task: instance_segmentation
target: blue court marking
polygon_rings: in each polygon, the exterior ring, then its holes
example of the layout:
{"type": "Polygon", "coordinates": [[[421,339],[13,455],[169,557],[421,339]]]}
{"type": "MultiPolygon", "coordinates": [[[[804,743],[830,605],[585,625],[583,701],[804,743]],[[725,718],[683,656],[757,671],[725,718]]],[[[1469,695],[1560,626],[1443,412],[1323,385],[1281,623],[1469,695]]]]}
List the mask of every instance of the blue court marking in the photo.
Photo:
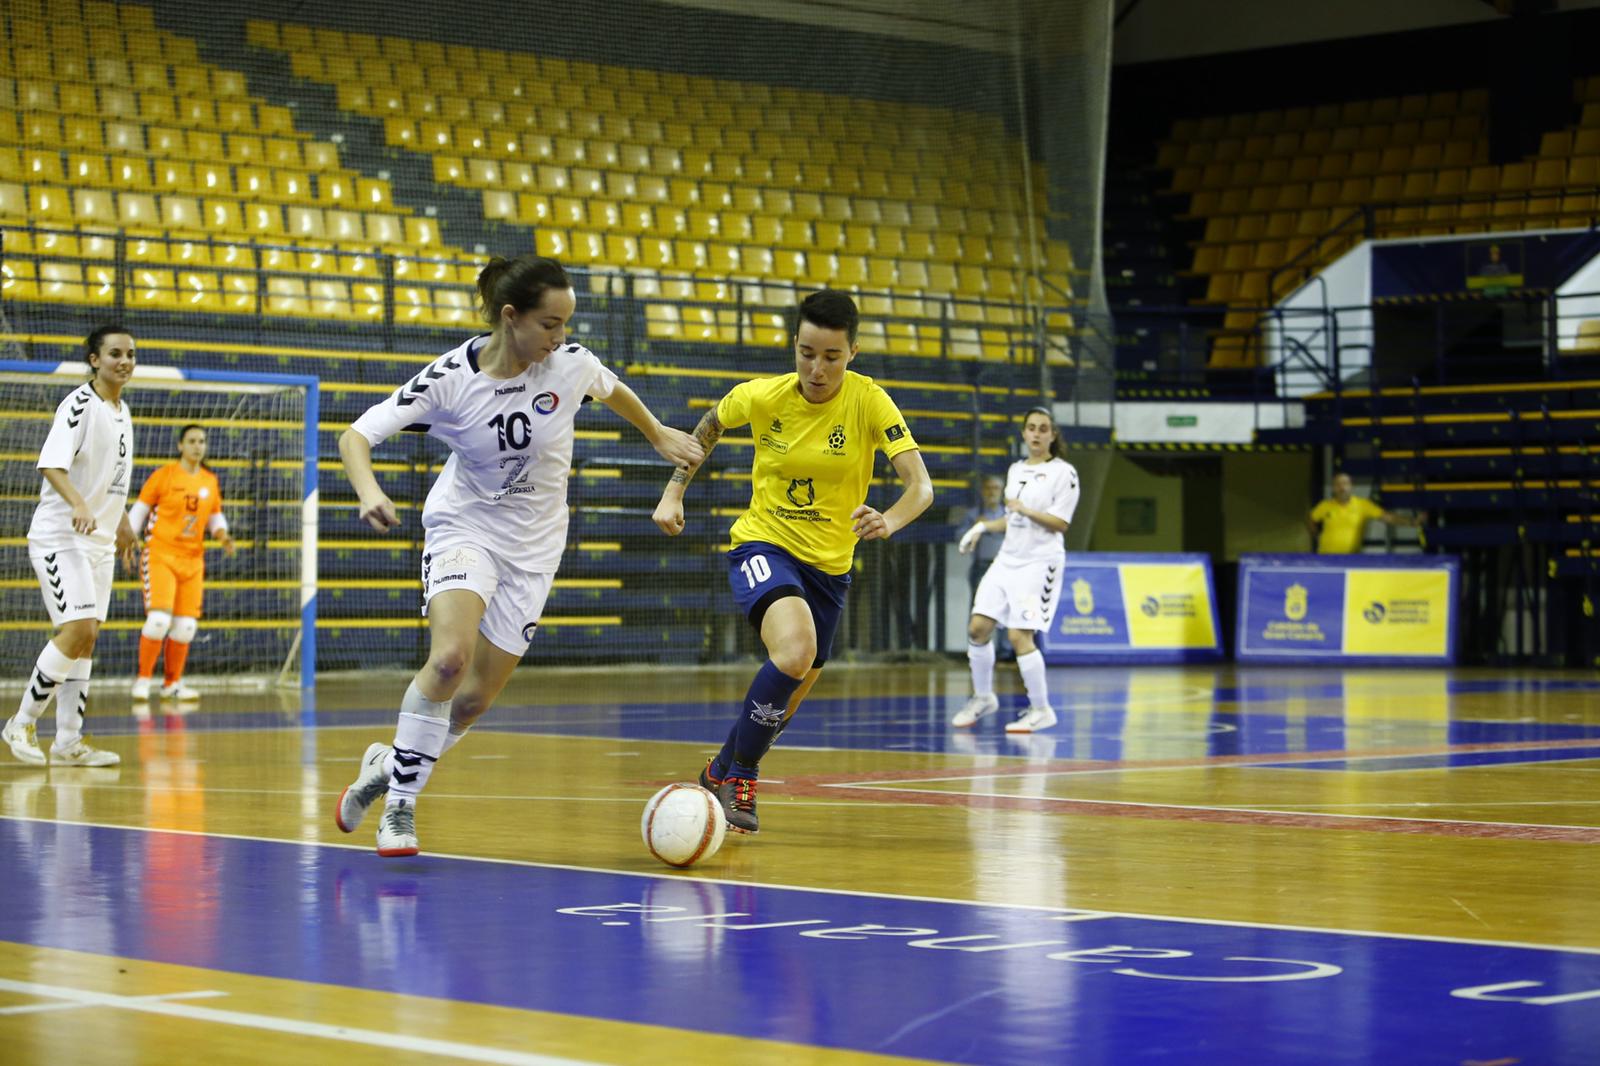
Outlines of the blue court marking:
{"type": "MultiPolygon", "coordinates": [[[[1000,755],[1120,762],[1133,750],[1159,750],[1161,758],[1193,758],[1371,750],[1377,745],[1398,749],[1515,742],[1600,739],[1600,724],[1438,719],[1347,720],[1341,712],[1290,715],[1276,711],[1216,710],[1209,695],[1195,702],[1190,714],[1166,713],[1186,706],[1179,693],[1149,696],[1099,682],[1076,697],[1066,694],[1060,724],[1048,732],[1023,737],[1004,733],[1005,710],[1022,706],[1025,696],[1008,697],[1010,705],[970,730],[952,730],[946,723],[950,701],[921,695],[809,699],[785,732],[781,745],[853,750],[1000,755]],[[1151,698],[1161,710],[1147,715],[1140,703],[1151,698]]],[[[726,704],[698,702],[632,702],[626,703],[539,706],[507,705],[494,708],[476,728],[481,731],[641,741],[674,741],[719,746],[734,718],[726,704]]],[[[302,716],[271,712],[197,712],[177,717],[181,727],[198,730],[393,726],[396,710],[378,707],[308,712],[302,716]]],[[[140,727],[132,717],[93,715],[91,729],[101,735],[129,734],[140,727]]],[[[1301,689],[1272,688],[1268,706],[1301,689]]],[[[1294,765],[1325,770],[1324,763],[1294,765]]],[[[150,724],[164,729],[163,718],[150,724]]]]}
{"type": "Polygon", "coordinates": [[[1600,1046],[1600,952],[958,903],[432,856],[390,861],[350,848],[0,818],[0,850],[8,861],[0,940],[284,979],[959,1063],[1011,1064],[1208,1062],[1270,1066],[1486,1061],[1579,1062],[1600,1046]]]}
{"type": "Polygon", "coordinates": [[[1471,751],[1434,755],[1359,758],[1296,762],[1252,764],[1252,769],[1278,769],[1350,771],[1368,773],[1431,769],[1450,769],[1468,767],[1600,759],[1600,745],[1496,751],[1471,751]]]}

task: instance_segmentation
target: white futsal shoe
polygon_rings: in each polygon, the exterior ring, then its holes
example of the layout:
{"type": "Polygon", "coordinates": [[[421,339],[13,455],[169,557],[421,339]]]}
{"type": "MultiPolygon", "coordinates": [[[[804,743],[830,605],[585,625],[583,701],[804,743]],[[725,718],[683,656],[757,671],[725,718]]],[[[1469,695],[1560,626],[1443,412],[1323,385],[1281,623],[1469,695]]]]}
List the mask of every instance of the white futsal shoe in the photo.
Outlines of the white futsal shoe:
{"type": "Polygon", "coordinates": [[[387,804],[380,819],[377,832],[377,854],[383,857],[396,857],[413,856],[419,853],[419,844],[415,829],[414,803],[404,798],[392,804],[387,804]]]}
{"type": "Polygon", "coordinates": [[[1016,719],[1006,724],[1005,731],[1012,734],[1026,734],[1048,729],[1056,725],[1058,721],[1057,713],[1049,706],[1028,708],[1019,714],[1016,719]]]}
{"type": "Polygon", "coordinates": [[[148,701],[151,695],[153,684],[152,678],[146,677],[138,677],[133,683],[130,689],[130,698],[134,701],[148,701]]]}
{"type": "Polygon", "coordinates": [[[371,804],[388,791],[387,759],[391,748],[386,744],[375,742],[369,746],[361,759],[358,776],[341,794],[336,806],[335,819],[337,827],[346,834],[358,828],[371,804]]]}
{"type": "Polygon", "coordinates": [[[52,766],[106,767],[120,765],[120,756],[116,753],[91,746],[84,737],[80,736],[65,747],[55,744],[50,748],[50,762],[52,766]]]}
{"type": "Polygon", "coordinates": [[[33,765],[44,765],[46,761],[45,755],[37,743],[35,724],[22,725],[13,717],[8,719],[0,735],[18,760],[33,765]]]}
{"type": "Polygon", "coordinates": [[[972,726],[980,719],[998,710],[999,704],[997,696],[992,693],[987,695],[972,695],[964,706],[951,717],[950,725],[957,728],[964,728],[972,726]]]}
{"type": "Polygon", "coordinates": [[[160,697],[164,700],[176,700],[180,702],[198,701],[200,697],[200,692],[180,680],[172,683],[163,685],[160,690],[160,697]]]}

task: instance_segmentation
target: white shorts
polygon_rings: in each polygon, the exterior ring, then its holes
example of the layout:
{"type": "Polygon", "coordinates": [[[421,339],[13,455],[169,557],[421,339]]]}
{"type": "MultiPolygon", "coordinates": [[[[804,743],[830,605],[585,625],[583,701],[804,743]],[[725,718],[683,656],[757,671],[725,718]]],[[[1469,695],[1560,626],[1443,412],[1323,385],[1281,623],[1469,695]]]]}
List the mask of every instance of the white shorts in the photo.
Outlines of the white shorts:
{"type": "Polygon", "coordinates": [[[477,545],[459,541],[447,541],[437,546],[430,544],[425,547],[421,570],[425,601],[422,614],[427,615],[426,603],[440,592],[463,589],[475,592],[485,603],[485,611],[478,630],[490,643],[511,654],[521,656],[531,642],[554,580],[554,574],[526,572],[509,566],[491,552],[477,545]]]}
{"type": "Polygon", "coordinates": [[[73,547],[39,555],[30,550],[30,560],[37,575],[52,625],[58,626],[88,617],[104,623],[108,614],[114,574],[115,551],[109,548],[88,550],[73,547]]]}
{"type": "Polygon", "coordinates": [[[1003,556],[996,559],[983,576],[975,594],[972,613],[985,616],[1010,629],[1030,631],[1048,631],[1059,601],[1065,554],[1046,560],[1010,564],[1003,556]]]}

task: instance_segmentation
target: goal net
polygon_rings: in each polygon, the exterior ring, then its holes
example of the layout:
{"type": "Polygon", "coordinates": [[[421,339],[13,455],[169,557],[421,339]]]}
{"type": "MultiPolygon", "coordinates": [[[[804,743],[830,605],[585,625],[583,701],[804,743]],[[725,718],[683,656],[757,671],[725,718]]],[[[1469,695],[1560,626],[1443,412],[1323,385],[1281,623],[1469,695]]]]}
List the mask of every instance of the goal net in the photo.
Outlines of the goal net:
{"type": "MultiPolygon", "coordinates": [[[[208,465],[217,475],[236,552],[231,558],[208,540],[203,614],[189,661],[188,673],[313,683],[316,559],[317,384],[314,378],[140,366],[124,395],[135,417],[135,461],[129,503],[156,468],[177,459],[177,434],[185,425],[198,424],[208,431],[208,465]]],[[[29,559],[26,533],[40,493],[39,454],[59,401],[87,377],[86,365],[0,361],[0,507],[5,515],[0,547],[0,668],[10,677],[25,677],[51,628],[29,559]]],[[[95,649],[97,678],[134,675],[144,608],[141,580],[118,563],[110,611],[95,649]]]]}

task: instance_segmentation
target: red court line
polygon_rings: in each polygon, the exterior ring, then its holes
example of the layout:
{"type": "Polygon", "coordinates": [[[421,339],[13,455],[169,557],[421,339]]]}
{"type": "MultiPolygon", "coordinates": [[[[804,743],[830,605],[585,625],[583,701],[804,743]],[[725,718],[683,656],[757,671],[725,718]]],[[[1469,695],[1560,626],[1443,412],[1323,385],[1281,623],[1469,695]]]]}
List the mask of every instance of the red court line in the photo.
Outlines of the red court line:
{"type": "Polygon", "coordinates": [[[1600,827],[1548,825],[1278,811],[1061,798],[979,795],[929,790],[871,787],[875,784],[909,784],[937,779],[1034,776],[1086,770],[1178,768],[1352,759],[1376,756],[1403,757],[1485,751],[1502,751],[1595,746],[1595,737],[1575,740],[1480,743],[1416,748],[1393,748],[1361,752],[1337,751],[1217,756],[1183,760],[1116,761],[1066,760],[1021,765],[920,771],[884,771],[847,775],[786,775],[774,790],[797,796],[968,808],[1275,827],[1328,829],[1459,837],[1600,843],[1600,827]]]}

